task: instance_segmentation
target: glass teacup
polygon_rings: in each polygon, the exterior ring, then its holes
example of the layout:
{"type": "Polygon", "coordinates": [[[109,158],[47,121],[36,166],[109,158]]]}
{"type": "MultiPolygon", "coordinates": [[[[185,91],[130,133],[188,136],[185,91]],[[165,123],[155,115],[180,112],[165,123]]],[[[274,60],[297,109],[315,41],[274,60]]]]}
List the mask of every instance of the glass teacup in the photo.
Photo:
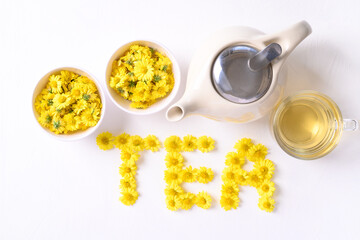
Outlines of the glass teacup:
{"type": "Polygon", "coordinates": [[[335,148],[339,141],[343,131],[354,131],[359,129],[359,121],[350,119],[343,119],[341,112],[335,102],[325,95],[315,91],[301,91],[284,99],[274,111],[271,118],[271,125],[273,134],[280,147],[287,153],[293,157],[306,160],[315,159],[325,156],[335,148]]]}

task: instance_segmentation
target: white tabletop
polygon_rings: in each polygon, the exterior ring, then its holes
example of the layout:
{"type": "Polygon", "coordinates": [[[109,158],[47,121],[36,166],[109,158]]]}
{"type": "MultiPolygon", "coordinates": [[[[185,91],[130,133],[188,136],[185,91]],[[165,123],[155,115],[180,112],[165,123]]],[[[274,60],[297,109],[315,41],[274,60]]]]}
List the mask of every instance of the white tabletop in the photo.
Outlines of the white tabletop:
{"type": "Polygon", "coordinates": [[[278,146],[270,134],[268,117],[246,125],[213,121],[202,117],[190,117],[176,123],[166,122],[165,111],[149,116],[132,116],[120,110],[106,97],[107,109],[104,120],[96,133],[78,142],[61,142],[46,135],[38,126],[32,115],[31,96],[36,83],[47,71],[62,66],[79,66],[89,70],[105,86],[105,67],[112,53],[122,44],[134,39],[154,39],[166,45],[175,55],[181,67],[183,82],[177,99],[183,93],[187,72],[193,53],[207,36],[216,30],[231,25],[251,26],[268,33],[275,32],[305,18],[311,25],[314,32],[288,57],[288,80],[286,95],[305,88],[324,92],[336,101],[345,117],[360,119],[360,30],[360,1],[313,0],[291,1],[282,0],[266,1],[167,1],[163,0],[141,1],[18,1],[2,0],[0,4],[0,94],[0,239],[142,239],[146,238],[169,239],[359,239],[360,185],[360,132],[346,132],[337,148],[330,155],[315,161],[301,161],[288,156],[278,146]],[[119,202],[119,176],[120,155],[118,150],[100,151],[95,142],[96,135],[104,131],[119,134],[123,132],[142,135],[155,134],[163,142],[167,136],[192,134],[196,136],[209,135],[216,139],[216,150],[208,154],[189,154],[188,163],[195,167],[202,166],[211,167],[215,173],[214,181],[206,185],[189,183],[185,186],[188,191],[208,190],[214,200],[212,208],[206,211],[194,206],[190,211],[172,212],[166,209],[164,190],[165,149],[155,154],[148,152],[142,154],[137,177],[139,198],[135,205],[128,207],[119,202]],[[232,150],[234,143],[243,137],[249,137],[269,147],[269,158],[277,165],[273,180],[277,188],[275,195],[276,207],[273,213],[262,212],[257,206],[258,196],[254,188],[242,187],[240,193],[241,204],[238,209],[226,212],[220,206],[221,173],[226,153],[232,150]]]}

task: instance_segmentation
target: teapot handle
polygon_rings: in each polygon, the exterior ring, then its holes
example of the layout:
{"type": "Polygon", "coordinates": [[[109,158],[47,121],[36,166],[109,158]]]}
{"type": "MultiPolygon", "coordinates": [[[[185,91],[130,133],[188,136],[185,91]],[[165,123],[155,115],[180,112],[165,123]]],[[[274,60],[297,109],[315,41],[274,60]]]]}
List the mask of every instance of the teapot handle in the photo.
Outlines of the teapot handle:
{"type": "Polygon", "coordinates": [[[272,43],[279,43],[282,49],[282,53],[279,57],[278,60],[284,59],[293,51],[295,47],[309,35],[312,31],[311,27],[307,21],[303,20],[282,31],[278,32],[274,34],[266,35],[263,39],[264,45],[268,45],[272,43]]]}

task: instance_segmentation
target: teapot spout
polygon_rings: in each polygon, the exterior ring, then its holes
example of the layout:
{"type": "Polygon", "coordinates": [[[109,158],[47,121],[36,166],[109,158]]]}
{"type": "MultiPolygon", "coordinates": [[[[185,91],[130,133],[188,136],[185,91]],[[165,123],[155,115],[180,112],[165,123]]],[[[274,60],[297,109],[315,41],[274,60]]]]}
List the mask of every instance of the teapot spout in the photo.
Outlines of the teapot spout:
{"type": "Polygon", "coordinates": [[[185,114],[185,109],[182,105],[177,103],[177,104],[172,105],[170,108],[169,107],[166,113],[166,119],[169,121],[174,122],[179,121],[184,118],[185,114]]]}
{"type": "Polygon", "coordinates": [[[282,49],[282,53],[278,59],[285,59],[294,49],[298,44],[304,40],[307,36],[311,34],[312,30],[311,27],[307,21],[304,20],[299,22],[280,32],[273,34],[265,36],[266,37],[262,40],[264,41],[265,45],[268,45],[275,42],[276,43],[281,44],[280,45],[282,49]]]}

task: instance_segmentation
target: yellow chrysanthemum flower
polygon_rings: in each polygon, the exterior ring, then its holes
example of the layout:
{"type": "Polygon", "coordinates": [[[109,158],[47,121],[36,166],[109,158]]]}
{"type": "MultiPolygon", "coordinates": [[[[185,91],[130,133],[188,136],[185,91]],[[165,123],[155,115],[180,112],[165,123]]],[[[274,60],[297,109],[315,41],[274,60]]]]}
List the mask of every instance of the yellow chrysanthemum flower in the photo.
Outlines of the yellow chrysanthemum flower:
{"type": "Polygon", "coordinates": [[[270,179],[272,176],[275,169],[274,164],[271,160],[265,159],[267,160],[260,160],[256,162],[255,161],[254,168],[258,170],[261,176],[266,179],[270,179]]]}
{"type": "Polygon", "coordinates": [[[223,173],[221,179],[222,177],[223,182],[236,182],[237,184],[237,178],[239,170],[239,168],[231,166],[223,169],[223,173]]]}
{"type": "Polygon", "coordinates": [[[250,148],[254,146],[251,139],[249,138],[243,138],[237,142],[234,147],[242,156],[247,156],[247,154],[250,148]]]}
{"type": "Polygon", "coordinates": [[[135,162],[140,158],[140,154],[139,153],[132,150],[125,148],[127,149],[122,149],[121,152],[121,160],[125,162],[132,161],[130,162],[135,162]]]}
{"type": "Polygon", "coordinates": [[[214,149],[214,145],[215,141],[210,137],[204,136],[202,136],[197,139],[197,147],[201,152],[206,153],[214,149]]]}
{"type": "Polygon", "coordinates": [[[268,212],[272,212],[274,209],[275,202],[274,199],[273,199],[269,197],[261,197],[259,200],[259,201],[258,205],[261,210],[264,210],[268,212]]]}
{"type": "Polygon", "coordinates": [[[177,167],[181,168],[183,165],[184,159],[182,155],[180,153],[176,152],[168,152],[165,158],[166,165],[168,168],[173,167],[177,167]]]}
{"type": "Polygon", "coordinates": [[[185,193],[180,196],[181,204],[181,208],[185,210],[187,210],[191,209],[194,204],[195,204],[195,200],[196,198],[195,194],[191,193],[185,193]]]}
{"type": "Polygon", "coordinates": [[[260,196],[267,197],[271,197],[273,194],[275,190],[275,187],[273,182],[267,179],[265,179],[257,189],[258,192],[260,196]]]}
{"type": "Polygon", "coordinates": [[[102,150],[108,150],[113,148],[113,139],[114,139],[112,134],[108,132],[103,132],[97,136],[96,140],[98,147],[102,150]]]}
{"type": "Polygon", "coordinates": [[[229,181],[225,182],[222,186],[222,190],[221,188],[222,195],[238,195],[239,191],[239,186],[233,181],[229,181]]]}
{"type": "Polygon", "coordinates": [[[134,189],[135,191],[136,187],[136,182],[134,177],[129,175],[126,176],[120,180],[120,189],[124,189],[122,190],[129,189],[134,189]]]}
{"type": "Polygon", "coordinates": [[[135,62],[134,63],[134,73],[135,77],[139,79],[139,80],[150,81],[153,79],[154,75],[154,69],[152,60],[147,58],[143,58],[135,62]]]}
{"type": "Polygon", "coordinates": [[[66,114],[63,118],[63,119],[65,123],[65,128],[69,131],[74,131],[78,130],[77,125],[77,121],[75,117],[75,114],[73,113],[68,113],[70,114],[66,114]]]}
{"type": "Polygon", "coordinates": [[[248,177],[247,181],[248,185],[249,185],[256,188],[259,187],[262,182],[262,180],[263,180],[261,175],[259,171],[255,169],[253,170],[248,173],[248,177]]]}
{"type": "Polygon", "coordinates": [[[137,164],[136,166],[135,162],[129,161],[127,162],[123,162],[119,168],[119,172],[122,177],[134,177],[136,173],[137,168],[137,164]]]}
{"type": "Polygon", "coordinates": [[[166,151],[169,152],[180,152],[182,148],[182,143],[181,139],[177,136],[171,136],[167,138],[164,143],[166,151]]]}
{"type": "Polygon", "coordinates": [[[196,171],[196,176],[197,180],[199,183],[203,183],[205,184],[213,180],[214,174],[211,168],[201,167],[196,171]]]}
{"type": "Polygon", "coordinates": [[[182,143],[182,150],[186,152],[191,152],[195,150],[196,150],[197,146],[197,138],[191,135],[188,135],[184,137],[182,143]]]}
{"type": "Polygon", "coordinates": [[[127,148],[128,146],[129,141],[130,137],[130,135],[126,133],[122,133],[122,134],[115,137],[114,139],[114,143],[115,147],[121,150],[127,148]]]}
{"type": "Polygon", "coordinates": [[[193,182],[197,180],[197,169],[193,169],[192,166],[190,166],[182,170],[181,175],[182,180],[183,182],[187,182],[189,183],[193,182]]]}
{"type": "Polygon", "coordinates": [[[148,135],[144,140],[145,145],[145,149],[147,150],[151,150],[153,152],[157,152],[161,146],[160,142],[156,136],[152,135],[148,135]]]}
{"type": "Polygon", "coordinates": [[[248,150],[248,159],[253,162],[258,162],[256,161],[264,160],[268,152],[266,147],[265,146],[261,144],[258,144],[252,147],[248,150]]]}
{"type": "Polygon", "coordinates": [[[65,123],[63,119],[61,117],[55,116],[54,117],[52,120],[52,124],[50,130],[54,132],[55,134],[59,134],[66,133],[67,131],[65,127],[65,123]]]}
{"type": "Polygon", "coordinates": [[[128,206],[133,205],[136,201],[137,200],[139,195],[138,194],[135,190],[130,188],[131,189],[124,189],[121,193],[122,196],[119,199],[122,203],[128,206]]]}
{"type": "Polygon", "coordinates": [[[210,195],[207,193],[205,192],[201,192],[196,195],[195,204],[199,207],[204,208],[202,209],[206,209],[210,208],[212,200],[210,195]]]}
{"type": "Polygon", "coordinates": [[[165,170],[165,174],[164,179],[167,184],[180,184],[182,182],[181,175],[181,168],[176,167],[172,167],[165,170]]]}
{"type": "Polygon", "coordinates": [[[238,207],[240,200],[238,196],[234,194],[223,194],[221,197],[220,201],[221,207],[225,209],[227,211],[232,209],[236,209],[238,207]]]}
{"type": "Polygon", "coordinates": [[[133,149],[135,151],[139,152],[143,150],[144,150],[144,143],[143,139],[139,136],[138,135],[134,135],[129,138],[129,148],[133,149]]]}
{"type": "Polygon", "coordinates": [[[100,118],[100,111],[96,109],[91,109],[89,108],[85,110],[81,113],[81,119],[84,124],[89,127],[95,126],[100,118]]]}
{"type": "Polygon", "coordinates": [[[78,115],[84,110],[88,108],[88,102],[82,99],[81,99],[74,104],[72,106],[73,111],[78,115]]]}
{"type": "Polygon", "coordinates": [[[179,185],[173,184],[171,185],[167,185],[167,187],[165,189],[165,195],[167,196],[171,196],[176,197],[174,196],[179,196],[184,193],[184,191],[179,185]]]}
{"type": "Polygon", "coordinates": [[[177,211],[181,206],[181,199],[177,196],[167,196],[166,199],[166,205],[169,210],[173,211],[177,211]]]}
{"type": "Polygon", "coordinates": [[[43,111],[38,119],[39,123],[43,126],[47,128],[50,128],[51,126],[52,121],[52,117],[49,113],[48,111],[44,111],[44,113],[43,111]]]}
{"type": "Polygon", "coordinates": [[[248,180],[247,182],[248,176],[248,172],[242,169],[238,169],[236,172],[235,180],[236,184],[238,184],[244,186],[248,184],[248,180]]]}
{"type": "Polygon", "coordinates": [[[72,103],[72,99],[71,99],[70,95],[66,94],[56,94],[53,100],[53,106],[57,109],[63,109],[67,107],[72,103]]]}
{"type": "Polygon", "coordinates": [[[245,159],[242,154],[241,154],[234,152],[229,152],[226,156],[225,164],[228,166],[242,167],[241,166],[245,164],[245,159]]]}

